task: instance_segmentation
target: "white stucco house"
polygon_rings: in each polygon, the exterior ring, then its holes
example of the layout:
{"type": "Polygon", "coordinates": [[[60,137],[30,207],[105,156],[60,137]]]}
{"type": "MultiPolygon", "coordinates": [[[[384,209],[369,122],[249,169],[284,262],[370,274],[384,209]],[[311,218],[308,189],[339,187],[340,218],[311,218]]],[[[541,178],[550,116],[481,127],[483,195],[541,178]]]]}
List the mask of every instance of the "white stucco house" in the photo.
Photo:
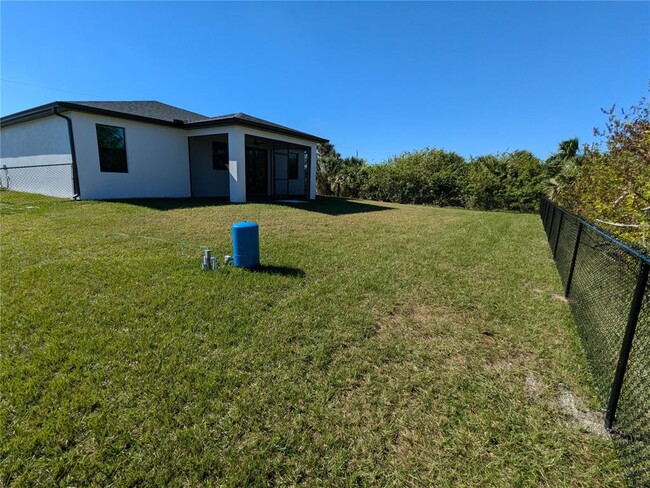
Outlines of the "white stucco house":
{"type": "Polygon", "coordinates": [[[154,101],[127,101],[123,102],[54,102],[0,118],[0,184],[12,190],[86,199],[221,197],[236,202],[273,198],[315,198],[316,149],[325,139],[241,113],[209,117],[154,101]]]}

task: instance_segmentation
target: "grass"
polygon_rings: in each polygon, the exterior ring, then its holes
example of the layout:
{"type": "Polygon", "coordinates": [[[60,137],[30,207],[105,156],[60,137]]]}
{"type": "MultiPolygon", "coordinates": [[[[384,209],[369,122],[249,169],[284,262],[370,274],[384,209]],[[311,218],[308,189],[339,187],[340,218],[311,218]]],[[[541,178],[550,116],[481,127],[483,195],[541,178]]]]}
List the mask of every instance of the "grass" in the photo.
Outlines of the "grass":
{"type": "Polygon", "coordinates": [[[2,323],[0,347],[0,485],[166,485],[457,486],[624,486],[621,471],[609,438],[592,433],[566,407],[567,393],[583,414],[598,405],[568,308],[553,296],[562,290],[538,216],[326,199],[307,204],[215,204],[207,201],[71,202],[44,199],[30,206],[28,197],[4,192],[0,194],[2,323]],[[230,253],[230,225],[245,218],[260,223],[262,268],[258,273],[229,267],[203,273],[199,267],[204,244],[219,256],[230,253]]]}

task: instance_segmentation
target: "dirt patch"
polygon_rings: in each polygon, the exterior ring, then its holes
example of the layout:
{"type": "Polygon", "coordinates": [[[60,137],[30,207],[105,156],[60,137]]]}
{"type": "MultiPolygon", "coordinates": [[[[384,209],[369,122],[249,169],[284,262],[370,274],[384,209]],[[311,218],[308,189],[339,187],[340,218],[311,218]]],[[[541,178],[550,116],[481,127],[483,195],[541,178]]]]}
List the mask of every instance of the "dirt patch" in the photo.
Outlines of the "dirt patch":
{"type": "Polygon", "coordinates": [[[495,333],[488,331],[482,331],[481,333],[483,338],[486,342],[490,343],[495,341],[495,333]]]}
{"type": "Polygon", "coordinates": [[[512,351],[507,357],[491,358],[486,361],[483,366],[485,369],[494,371],[498,373],[502,373],[514,369],[518,369],[522,370],[527,367],[527,366],[531,360],[532,354],[531,352],[525,349],[512,351]]]}
{"type": "Polygon", "coordinates": [[[422,305],[418,305],[407,312],[406,316],[410,319],[418,323],[426,324],[430,322],[434,316],[441,314],[444,315],[449,313],[448,311],[444,311],[440,309],[436,310],[431,307],[429,307],[422,305]]]}
{"type": "Polygon", "coordinates": [[[526,391],[531,399],[532,400],[537,400],[541,393],[542,388],[542,384],[540,380],[531,375],[526,377],[524,386],[526,391]]]}
{"type": "Polygon", "coordinates": [[[571,418],[573,422],[579,426],[584,430],[592,434],[600,437],[607,438],[608,434],[604,427],[602,415],[589,409],[583,404],[582,400],[575,395],[567,388],[563,385],[558,386],[558,394],[557,403],[561,410],[571,418]]]}
{"type": "Polygon", "coordinates": [[[486,368],[497,372],[501,372],[515,368],[516,364],[512,361],[507,359],[499,359],[490,361],[486,364],[486,368]]]}
{"type": "Polygon", "coordinates": [[[552,294],[551,297],[552,298],[555,300],[559,301],[566,304],[568,303],[568,299],[562,295],[558,294],[552,294]]]}
{"type": "Polygon", "coordinates": [[[409,454],[413,449],[415,434],[409,429],[404,427],[400,429],[398,433],[397,438],[393,445],[393,450],[398,454],[403,456],[409,454]]]}
{"type": "Polygon", "coordinates": [[[378,335],[401,335],[407,338],[415,338],[422,339],[431,338],[438,335],[441,324],[449,324],[455,321],[456,315],[453,310],[442,307],[435,307],[418,304],[412,307],[408,306],[401,306],[378,318],[377,323],[377,331],[378,335]]]}

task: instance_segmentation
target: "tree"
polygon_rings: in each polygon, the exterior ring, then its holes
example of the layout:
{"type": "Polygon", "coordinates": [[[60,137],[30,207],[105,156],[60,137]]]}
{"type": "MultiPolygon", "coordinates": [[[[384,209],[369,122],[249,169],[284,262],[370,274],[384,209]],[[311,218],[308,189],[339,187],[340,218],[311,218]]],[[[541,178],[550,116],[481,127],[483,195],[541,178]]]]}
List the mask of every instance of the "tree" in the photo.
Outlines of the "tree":
{"type": "Polygon", "coordinates": [[[546,178],[540,160],[528,151],[518,150],[510,153],[481,156],[471,161],[465,191],[465,202],[468,207],[490,210],[497,209],[532,212],[538,208],[539,200],[543,194],[546,178]]]}
{"type": "Polygon", "coordinates": [[[342,158],[331,143],[327,143],[318,145],[317,172],[317,192],[322,195],[330,195],[346,197],[358,197],[362,180],[365,174],[364,169],[366,163],[362,158],[354,157],[342,158]]]}
{"type": "Polygon", "coordinates": [[[457,154],[439,149],[425,148],[417,151],[407,152],[390,159],[385,163],[368,167],[367,177],[361,191],[361,195],[365,198],[388,201],[399,203],[407,203],[445,205],[462,205],[462,189],[465,184],[467,165],[464,159],[457,154]]]}
{"type": "Polygon", "coordinates": [[[362,181],[365,175],[364,169],[366,164],[363,159],[353,156],[341,160],[339,168],[331,183],[331,189],[333,194],[341,197],[358,198],[362,181]]]}
{"type": "Polygon", "coordinates": [[[545,174],[548,179],[548,184],[547,193],[551,199],[559,199],[560,195],[569,194],[573,191],[581,159],[578,137],[559,142],[558,150],[545,161],[545,174]]]}
{"type": "Polygon", "coordinates": [[[604,129],[594,129],[594,134],[601,139],[600,143],[585,146],[583,159],[578,167],[573,192],[563,192],[556,196],[556,201],[568,207],[609,230],[646,247],[650,238],[650,108],[647,99],[643,98],[640,103],[627,110],[616,112],[615,107],[602,111],[609,117],[604,129]]]}
{"type": "Polygon", "coordinates": [[[341,156],[335,149],[334,145],[328,142],[328,143],[319,144],[317,148],[317,170],[316,189],[318,194],[323,195],[332,195],[331,183],[339,169],[341,156]]]}

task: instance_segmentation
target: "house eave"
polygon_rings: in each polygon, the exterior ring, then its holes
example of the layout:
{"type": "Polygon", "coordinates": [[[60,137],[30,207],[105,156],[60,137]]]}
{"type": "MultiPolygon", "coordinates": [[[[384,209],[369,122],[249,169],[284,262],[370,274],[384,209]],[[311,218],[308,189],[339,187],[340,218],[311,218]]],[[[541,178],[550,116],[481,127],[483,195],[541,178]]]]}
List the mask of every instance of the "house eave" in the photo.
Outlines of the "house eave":
{"type": "Polygon", "coordinates": [[[132,114],[65,102],[58,101],[19,112],[0,118],[0,127],[7,127],[49,116],[54,115],[54,109],[64,112],[71,111],[94,114],[164,126],[188,130],[194,129],[235,125],[260,129],[268,132],[277,133],[319,143],[326,143],[330,140],[295,130],[243,119],[236,117],[230,117],[217,120],[209,120],[185,123],[168,121],[132,114]]]}
{"type": "Polygon", "coordinates": [[[235,117],[233,117],[224,119],[207,121],[202,121],[184,124],[183,128],[190,129],[206,128],[235,125],[260,129],[269,132],[276,133],[319,143],[329,143],[328,139],[321,138],[317,136],[302,132],[290,129],[286,129],[266,124],[245,120],[235,117]]]}
{"type": "Polygon", "coordinates": [[[15,125],[47,116],[54,115],[53,109],[57,108],[62,112],[72,111],[102,115],[118,118],[139,121],[153,124],[181,128],[185,127],[175,123],[138,115],[85,106],[73,103],[56,101],[55,102],[19,112],[0,118],[0,127],[6,127],[15,125]]]}
{"type": "Polygon", "coordinates": [[[53,102],[48,104],[36,107],[9,115],[4,117],[0,118],[0,127],[6,127],[54,115],[54,108],[58,107],[57,102],[53,102]]]}

